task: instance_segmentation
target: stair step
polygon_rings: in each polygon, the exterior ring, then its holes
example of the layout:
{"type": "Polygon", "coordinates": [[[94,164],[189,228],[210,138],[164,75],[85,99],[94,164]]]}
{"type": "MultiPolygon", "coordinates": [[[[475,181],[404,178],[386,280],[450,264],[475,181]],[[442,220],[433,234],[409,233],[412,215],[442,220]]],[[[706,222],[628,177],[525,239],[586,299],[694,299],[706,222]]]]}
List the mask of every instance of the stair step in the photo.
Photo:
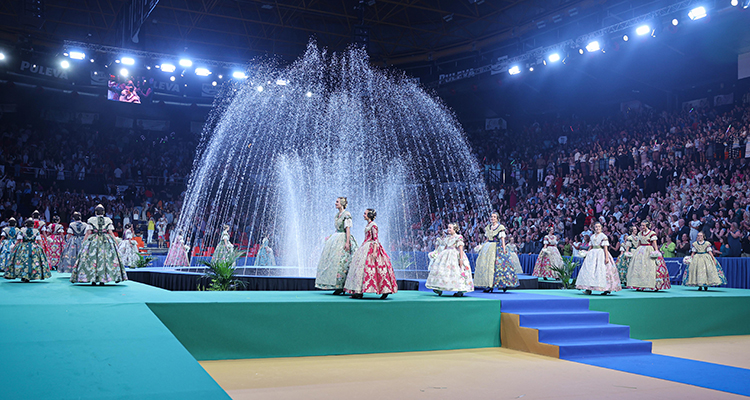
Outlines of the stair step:
{"type": "Polygon", "coordinates": [[[620,340],[629,339],[629,326],[607,324],[603,325],[556,326],[538,328],[538,341],[548,343],[552,341],[579,341],[583,343],[594,341],[620,340]]]}
{"type": "Polygon", "coordinates": [[[622,340],[611,340],[583,342],[578,341],[574,342],[570,341],[557,341],[545,342],[559,347],[559,358],[568,359],[603,356],[624,355],[650,354],[652,349],[652,343],[647,341],[643,341],[632,339],[626,339],[622,340]]]}
{"type": "Polygon", "coordinates": [[[589,310],[589,303],[588,299],[557,298],[553,300],[547,299],[517,300],[503,300],[501,303],[501,312],[513,313],[520,312],[549,312],[553,310],[578,311],[585,310],[589,310]]]}
{"type": "Polygon", "coordinates": [[[557,326],[562,324],[573,325],[603,325],[609,323],[609,313],[598,311],[577,311],[573,312],[519,312],[521,326],[539,328],[549,326],[557,326]]]}

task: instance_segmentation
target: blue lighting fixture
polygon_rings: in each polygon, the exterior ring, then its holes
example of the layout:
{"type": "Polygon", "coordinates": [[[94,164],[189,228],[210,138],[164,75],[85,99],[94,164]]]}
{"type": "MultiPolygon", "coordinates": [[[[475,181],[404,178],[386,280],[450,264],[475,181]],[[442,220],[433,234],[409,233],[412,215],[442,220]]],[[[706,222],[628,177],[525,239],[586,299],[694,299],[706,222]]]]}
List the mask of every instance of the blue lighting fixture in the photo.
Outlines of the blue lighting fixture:
{"type": "Polygon", "coordinates": [[[508,72],[509,72],[510,75],[515,75],[520,74],[520,67],[518,66],[514,66],[510,68],[508,72]]]}
{"type": "Polygon", "coordinates": [[[176,70],[176,66],[172,64],[166,63],[164,63],[160,65],[160,68],[163,72],[170,73],[174,72],[176,70]]]}
{"type": "Polygon", "coordinates": [[[236,71],[231,75],[236,79],[243,79],[247,78],[246,74],[240,71],[236,71]]]}
{"type": "Polygon", "coordinates": [[[133,65],[135,64],[135,60],[133,58],[129,57],[122,57],[120,60],[123,65],[133,65]]]}
{"type": "Polygon", "coordinates": [[[629,39],[628,35],[623,35],[623,41],[627,42],[629,39]]]}
{"type": "Polygon", "coordinates": [[[196,75],[203,76],[207,76],[211,74],[211,71],[206,68],[200,67],[198,68],[196,68],[195,71],[196,75]]]}
{"type": "Polygon", "coordinates": [[[560,55],[557,53],[552,53],[548,58],[549,61],[553,63],[559,61],[560,59],[560,55]]]}
{"type": "Polygon", "coordinates": [[[125,68],[122,68],[120,71],[120,75],[124,77],[127,77],[129,75],[129,71],[125,68]]]}
{"type": "Polygon", "coordinates": [[[63,69],[66,69],[70,67],[70,63],[66,60],[62,60],[60,64],[63,69]]]}
{"type": "Polygon", "coordinates": [[[72,59],[78,60],[82,60],[86,58],[86,54],[84,52],[78,51],[70,51],[69,56],[72,59]]]}
{"type": "Polygon", "coordinates": [[[703,18],[707,16],[706,8],[701,6],[693,9],[688,13],[689,18],[692,20],[697,20],[703,18]]]}
{"type": "Polygon", "coordinates": [[[650,33],[651,31],[651,29],[649,25],[640,25],[636,30],[636,34],[640,36],[642,36],[650,33]]]}
{"type": "Polygon", "coordinates": [[[179,65],[187,68],[192,66],[193,64],[191,60],[187,59],[182,59],[179,61],[179,65]]]}
{"type": "Polygon", "coordinates": [[[593,52],[601,50],[601,49],[600,45],[598,41],[593,41],[586,45],[586,50],[589,52],[593,52]]]}
{"type": "Polygon", "coordinates": [[[674,18],[671,22],[673,26],[677,26],[679,24],[679,20],[675,18],[675,20],[674,18]]]}

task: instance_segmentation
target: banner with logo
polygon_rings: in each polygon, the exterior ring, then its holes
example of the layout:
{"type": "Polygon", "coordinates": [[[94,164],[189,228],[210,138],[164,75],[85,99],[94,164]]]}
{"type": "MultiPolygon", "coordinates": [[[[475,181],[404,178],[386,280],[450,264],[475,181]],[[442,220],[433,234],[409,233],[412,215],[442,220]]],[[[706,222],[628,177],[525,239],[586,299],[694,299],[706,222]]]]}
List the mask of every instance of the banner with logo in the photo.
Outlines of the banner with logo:
{"type": "Polygon", "coordinates": [[[724,105],[733,104],[734,100],[733,97],[733,93],[728,93],[730,94],[722,95],[716,95],[714,98],[714,105],[716,106],[720,106],[724,105]]]}

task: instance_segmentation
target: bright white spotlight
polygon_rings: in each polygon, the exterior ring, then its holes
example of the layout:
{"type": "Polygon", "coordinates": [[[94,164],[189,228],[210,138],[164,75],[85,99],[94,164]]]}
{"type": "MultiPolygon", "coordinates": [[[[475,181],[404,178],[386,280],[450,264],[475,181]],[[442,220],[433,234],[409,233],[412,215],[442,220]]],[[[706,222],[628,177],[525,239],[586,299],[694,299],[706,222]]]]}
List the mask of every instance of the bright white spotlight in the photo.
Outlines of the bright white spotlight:
{"type": "Polygon", "coordinates": [[[258,92],[262,92],[264,90],[263,86],[257,86],[256,89],[258,92]]]}
{"type": "Polygon", "coordinates": [[[520,74],[520,67],[518,66],[514,66],[510,68],[508,72],[509,72],[510,75],[515,75],[520,74]]]}
{"type": "Polygon", "coordinates": [[[176,78],[174,77],[176,76],[170,76],[170,81],[174,82],[176,78]]]}
{"type": "Polygon", "coordinates": [[[236,79],[244,79],[248,77],[244,73],[240,71],[235,71],[237,72],[233,72],[232,76],[236,79]]]}
{"type": "Polygon", "coordinates": [[[135,61],[133,58],[129,57],[123,57],[120,59],[122,64],[127,65],[134,65],[135,61]]]}
{"type": "Polygon", "coordinates": [[[549,61],[552,62],[556,62],[560,60],[560,55],[556,53],[552,53],[548,58],[549,61]]]}
{"type": "Polygon", "coordinates": [[[623,35],[623,41],[627,42],[629,39],[628,35],[623,35]]]}
{"type": "Polygon", "coordinates": [[[598,41],[593,41],[586,45],[586,50],[589,52],[593,52],[601,50],[601,49],[600,45],[598,41]]]}
{"type": "Polygon", "coordinates": [[[736,7],[738,4],[738,0],[732,0],[731,2],[731,6],[736,7]]]}
{"type": "Polygon", "coordinates": [[[6,57],[4,53],[0,53],[0,60],[5,60],[6,57]]]}
{"type": "Polygon", "coordinates": [[[533,66],[532,68],[531,66],[529,69],[530,72],[533,72],[534,70],[533,66]]]}
{"type": "Polygon", "coordinates": [[[91,60],[90,58],[90,62],[93,63],[96,61],[92,58],[91,60]]]}
{"type": "Polygon", "coordinates": [[[211,70],[210,72],[207,68],[202,68],[202,67],[200,68],[196,68],[195,71],[196,75],[203,76],[207,76],[211,74],[211,70]]]}
{"type": "Polygon", "coordinates": [[[277,80],[276,81],[276,85],[285,86],[289,83],[288,82],[287,80],[279,79],[277,80]]]}
{"type": "Polygon", "coordinates": [[[580,49],[578,50],[579,54],[583,55],[584,54],[584,50],[582,49],[580,49]]]}
{"type": "Polygon", "coordinates": [[[706,8],[701,6],[693,9],[688,13],[689,18],[692,20],[697,20],[703,18],[707,16],[706,8]]]}
{"type": "Polygon", "coordinates": [[[212,86],[217,86],[217,82],[215,81],[213,81],[212,84],[212,86]]]}
{"type": "Polygon", "coordinates": [[[308,91],[307,93],[306,91],[306,97],[312,97],[312,92],[308,91]]]}
{"type": "Polygon", "coordinates": [[[162,71],[169,73],[171,73],[175,71],[176,70],[176,66],[172,64],[167,63],[163,63],[160,67],[162,71]]]}
{"type": "Polygon", "coordinates": [[[63,69],[66,69],[70,67],[70,63],[66,60],[62,60],[60,64],[63,69]]]}
{"type": "Polygon", "coordinates": [[[78,51],[70,51],[69,56],[72,59],[78,60],[82,60],[86,58],[86,54],[84,52],[78,51]]]}
{"type": "Polygon", "coordinates": [[[129,71],[125,68],[122,68],[120,71],[120,75],[124,77],[127,77],[129,75],[129,71]]]}
{"type": "Polygon", "coordinates": [[[191,67],[193,64],[191,60],[187,59],[182,59],[179,61],[179,65],[183,67],[191,67]]]}
{"type": "Polygon", "coordinates": [[[636,30],[637,35],[641,35],[640,36],[648,34],[652,31],[651,30],[650,26],[646,25],[641,25],[643,26],[639,26],[636,30]]]}
{"type": "Polygon", "coordinates": [[[679,20],[675,18],[675,20],[674,18],[671,22],[673,26],[677,26],[679,24],[679,20]]]}

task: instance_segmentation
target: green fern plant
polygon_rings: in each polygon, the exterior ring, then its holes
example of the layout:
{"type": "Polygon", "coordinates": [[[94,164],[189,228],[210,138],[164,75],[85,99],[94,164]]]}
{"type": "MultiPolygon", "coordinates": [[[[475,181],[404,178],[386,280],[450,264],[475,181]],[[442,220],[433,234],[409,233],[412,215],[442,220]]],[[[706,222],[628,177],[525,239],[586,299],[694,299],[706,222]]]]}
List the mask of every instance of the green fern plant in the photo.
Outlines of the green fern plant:
{"type": "Polygon", "coordinates": [[[561,281],[564,289],[574,289],[576,284],[576,280],[573,276],[574,271],[581,263],[576,261],[571,257],[567,258],[563,258],[563,265],[558,267],[550,267],[550,269],[556,273],[558,277],[561,281]]]}
{"type": "Polygon", "coordinates": [[[202,261],[200,262],[208,268],[204,275],[210,282],[209,287],[199,285],[198,290],[219,291],[228,291],[235,290],[239,288],[244,288],[246,283],[236,278],[236,268],[235,264],[238,259],[244,256],[243,252],[234,249],[230,254],[228,258],[220,261],[202,261]]]}
{"type": "Polygon", "coordinates": [[[139,259],[136,261],[132,267],[136,269],[141,268],[145,268],[156,258],[149,256],[145,256],[139,255],[139,259]]]}

